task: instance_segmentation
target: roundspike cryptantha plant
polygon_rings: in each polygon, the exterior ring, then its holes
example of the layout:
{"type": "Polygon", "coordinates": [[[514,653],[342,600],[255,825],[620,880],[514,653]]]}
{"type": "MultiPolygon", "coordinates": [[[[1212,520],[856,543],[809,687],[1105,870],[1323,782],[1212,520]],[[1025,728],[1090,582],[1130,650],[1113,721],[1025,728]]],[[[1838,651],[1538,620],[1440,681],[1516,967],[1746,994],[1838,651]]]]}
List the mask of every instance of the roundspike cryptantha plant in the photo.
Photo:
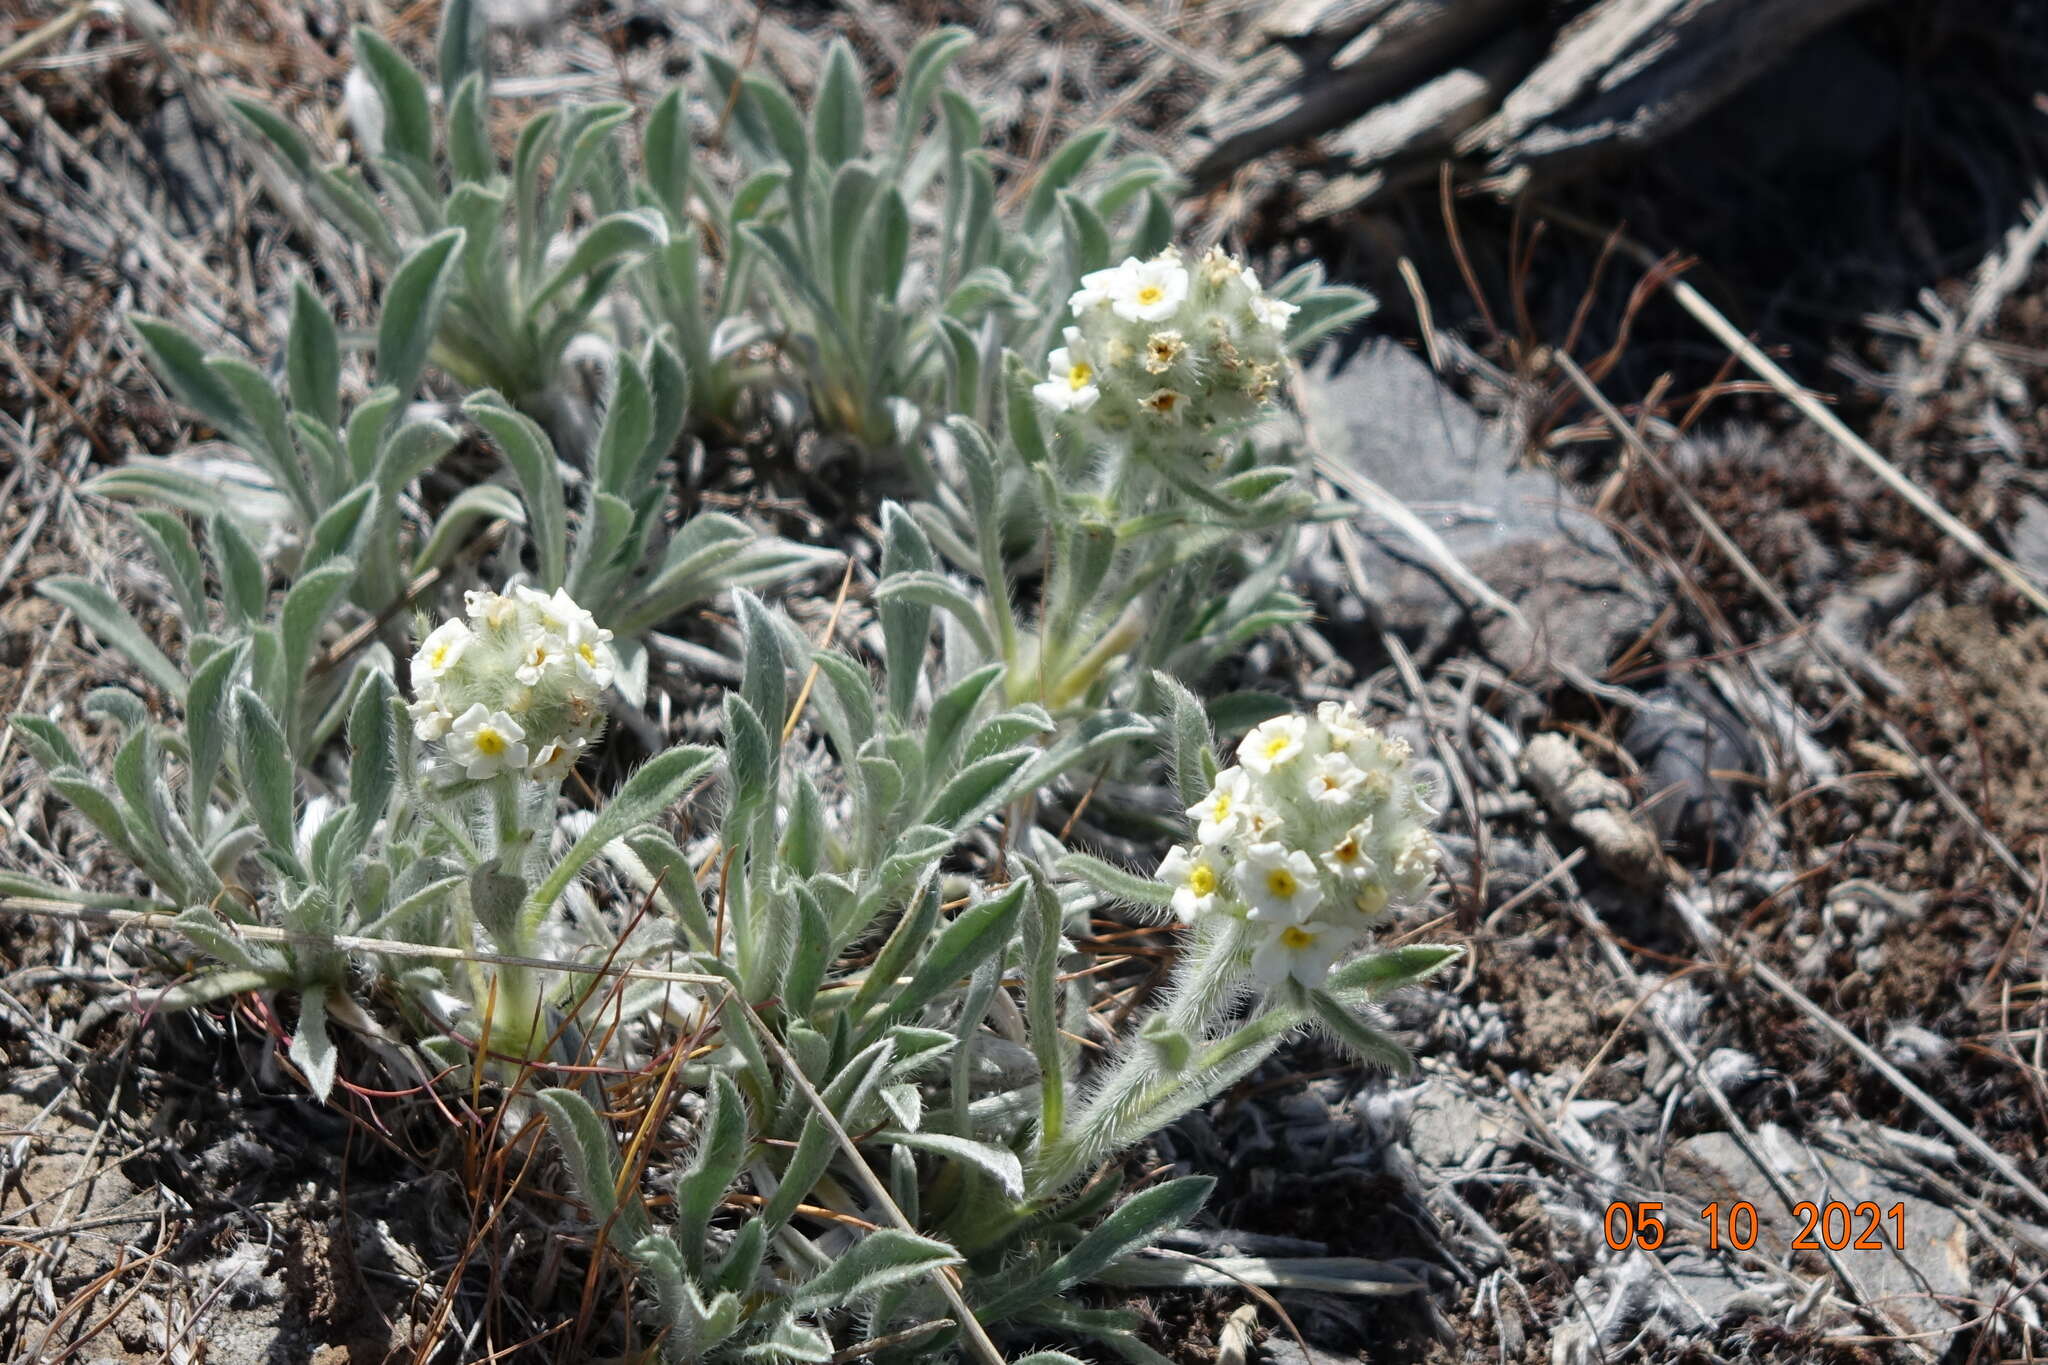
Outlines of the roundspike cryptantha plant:
{"type": "Polygon", "coordinates": [[[1194,838],[1168,852],[1151,881],[1130,878],[1079,854],[1061,866],[1116,897],[1170,907],[1191,932],[1161,1005],[1115,1064],[1107,1068],[1059,1141],[1041,1151],[1030,1181],[1034,1198],[1048,1198],[1109,1156],[1213,1097],[1255,1067],[1289,1032],[1310,1023],[1364,1061],[1403,1070],[1411,1063],[1401,1046],[1372,1025],[1371,1002],[1440,970],[1459,954],[1453,946],[1415,945],[1349,956],[1392,911],[1424,903],[1436,875],[1440,852],[1430,826],[1437,814],[1418,782],[1407,743],[1363,722],[1352,706],[1323,703],[1314,714],[1277,716],[1252,730],[1238,747],[1238,764],[1216,771],[1198,701],[1164,681],[1172,696],[1176,761],[1194,838]]]}

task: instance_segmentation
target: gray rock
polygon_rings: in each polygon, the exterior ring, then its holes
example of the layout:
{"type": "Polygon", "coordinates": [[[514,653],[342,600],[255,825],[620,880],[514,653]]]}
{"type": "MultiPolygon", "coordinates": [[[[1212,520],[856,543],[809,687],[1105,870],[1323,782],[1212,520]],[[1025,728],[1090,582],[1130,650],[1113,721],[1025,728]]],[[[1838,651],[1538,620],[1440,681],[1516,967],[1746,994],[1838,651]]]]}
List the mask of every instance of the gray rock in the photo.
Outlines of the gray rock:
{"type": "MultiPolygon", "coordinates": [[[[1838,1201],[1853,1210],[1859,1203],[1875,1203],[1882,1212],[1903,1204],[1903,1246],[1891,1246],[1897,1224],[1886,1216],[1874,1231],[1883,1249],[1843,1249],[1834,1253],[1855,1283],[1856,1296],[1904,1333],[1921,1333],[1920,1344],[1939,1356],[1962,1319],[1951,1306],[1972,1298],[1968,1228],[1955,1214],[1896,1185],[1889,1174],[1867,1163],[1805,1144],[1779,1126],[1766,1124],[1755,1132],[1759,1156],[1780,1174],[1796,1200],[1823,1206],[1838,1201]]],[[[1768,1181],[1728,1133],[1708,1133],[1674,1144],[1666,1158],[1667,1188],[1686,1201],[1672,1207],[1696,1210],[1714,1202],[1748,1201],[1756,1211],[1759,1251],[1776,1259],[1789,1255],[1806,1219],[1785,1208],[1768,1181]]],[[[1851,1220],[1849,1235],[1852,1240],[1869,1229],[1867,1217],[1851,1220]]]]}
{"type": "MultiPolygon", "coordinates": [[[[1610,533],[1578,505],[1575,494],[1546,469],[1517,465],[1505,442],[1480,414],[1440,382],[1424,360],[1390,341],[1377,339],[1340,364],[1328,358],[1306,372],[1301,390],[1303,415],[1317,448],[1334,461],[1347,462],[1408,506],[1468,568],[1523,611],[1528,626],[1497,618],[1481,625],[1482,644],[1503,667],[1520,676],[1539,678],[1564,666],[1595,675],[1647,627],[1654,614],[1653,597],[1624,563],[1610,533]]],[[[1357,523],[1367,550],[1365,567],[1378,605],[1390,628],[1431,637],[1448,633],[1463,616],[1462,602],[1430,560],[1401,530],[1368,515],[1357,523]]]]}
{"type": "Polygon", "coordinates": [[[1514,1125],[1500,1118],[1449,1082],[1435,1081],[1424,1084],[1412,1102],[1409,1114],[1407,1146],[1418,1162],[1440,1168],[1461,1167],[1482,1144],[1500,1144],[1514,1132],[1514,1125]]]}

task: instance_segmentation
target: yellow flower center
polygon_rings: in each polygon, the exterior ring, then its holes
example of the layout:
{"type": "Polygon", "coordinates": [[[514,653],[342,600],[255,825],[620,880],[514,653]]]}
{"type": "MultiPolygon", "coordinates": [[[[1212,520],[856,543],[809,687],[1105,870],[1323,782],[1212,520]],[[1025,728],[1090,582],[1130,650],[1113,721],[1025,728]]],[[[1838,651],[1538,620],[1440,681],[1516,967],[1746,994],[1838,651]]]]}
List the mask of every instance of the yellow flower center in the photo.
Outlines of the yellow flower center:
{"type": "Polygon", "coordinates": [[[1137,293],[1137,298],[1140,303],[1148,306],[1156,303],[1163,299],[1164,291],[1162,287],[1156,284],[1148,284],[1140,287],[1137,293]]]}
{"type": "Polygon", "coordinates": [[[1280,941],[1287,948],[1298,951],[1313,946],[1316,936],[1298,926],[1289,925],[1280,933],[1280,941]]]}
{"type": "Polygon", "coordinates": [[[1077,391],[1085,387],[1092,381],[1093,371],[1091,366],[1085,362],[1076,362],[1069,368],[1068,377],[1070,388],[1077,391]]]}
{"type": "Polygon", "coordinates": [[[444,667],[452,648],[446,642],[433,647],[429,654],[427,662],[430,669],[438,671],[444,667]]]}
{"type": "Polygon", "coordinates": [[[494,757],[503,753],[507,746],[507,741],[496,729],[485,727],[477,731],[474,741],[474,746],[479,753],[494,757]]]}
{"type": "Polygon", "coordinates": [[[1366,886],[1355,898],[1354,905],[1360,912],[1370,915],[1376,915],[1386,907],[1389,897],[1388,891],[1383,887],[1375,884],[1366,886]]]}
{"type": "Polygon", "coordinates": [[[1266,884],[1269,891],[1274,897],[1281,899],[1292,899],[1299,890],[1298,879],[1285,867],[1275,867],[1266,873],[1266,884]]]}
{"type": "Polygon", "coordinates": [[[594,649],[588,642],[578,645],[578,653],[585,663],[593,667],[597,666],[598,658],[594,649]]]}
{"type": "Polygon", "coordinates": [[[1358,862],[1362,852],[1355,838],[1347,837],[1332,849],[1331,856],[1340,863],[1349,865],[1358,862]]]}
{"type": "Polygon", "coordinates": [[[1198,864],[1192,869],[1187,882],[1188,889],[1198,896],[1208,896],[1215,891],[1217,883],[1215,872],[1207,864],[1198,864]]]}
{"type": "Polygon", "coordinates": [[[1263,751],[1264,757],[1269,760],[1276,760],[1293,743],[1289,736],[1283,734],[1274,736],[1265,743],[1263,751]]]}
{"type": "Polygon", "coordinates": [[[1213,804],[1213,818],[1220,822],[1229,816],[1232,806],[1232,799],[1228,793],[1219,791],[1215,794],[1213,804]]]}

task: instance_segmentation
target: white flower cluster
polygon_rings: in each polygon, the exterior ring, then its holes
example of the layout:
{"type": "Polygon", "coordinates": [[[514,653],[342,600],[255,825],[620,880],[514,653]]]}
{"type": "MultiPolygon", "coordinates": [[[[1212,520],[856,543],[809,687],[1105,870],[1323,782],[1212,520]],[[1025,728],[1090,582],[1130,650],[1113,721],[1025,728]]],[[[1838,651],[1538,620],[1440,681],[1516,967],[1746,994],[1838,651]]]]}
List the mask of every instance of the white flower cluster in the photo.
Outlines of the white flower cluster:
{"type": "Polygon", "coordinates": [[[1269,720],[1250,732],[1238,749],[1238,765],[1221,770],[1210,794],[1187,812],[1197,823],[1197,842],[1169,851],[1157,875],[1175,888],[1172,905],[1184,922],[1221,914],[1242,922],[1256,937],[1251,970],[1268,987],[1290,976],[1311,988],[1320,986],[1336,957],[1357,942],[1392,903],[1413,903],[1427,893],[1440,857],[1430,826],[1437,813],[1415,784],[1408,744],[1364,723],[1352,706],[1322,703],[1313,719],[1294,714],[1269,720]]]}
{"type": "Polygon", "coordinates": [[[1043,404],[1057,411],[1082,415],[1092,426],[1117,431],[1183,426],[1198,430],[1254,418],[1277,394],[1285,354],[1284,341],[1296,305],[1268,296],[1248,266],[1216,247],[1190,268],[1170,246],[1148,262],[1127,258],[1121,265],[1085,275],[1069,303],[1076,322],[1064,330],[1065,345],[1049,354],[1049,377],[1032,391],[1043,404]]]}
{"type": "Polygon", "coordinates": [[[415,700],[410,709],[418,738],[442,743],[445,762],[458,775],[475,781],[510,772],[539,781],[563,780],[603,726],[600,696],[617,669],[609,632],[559,589],[551,595],[518,585],[506,594],[472,591],[466,594],[466,618],[445,621],[424,638],[411,663],[415,700]]]}

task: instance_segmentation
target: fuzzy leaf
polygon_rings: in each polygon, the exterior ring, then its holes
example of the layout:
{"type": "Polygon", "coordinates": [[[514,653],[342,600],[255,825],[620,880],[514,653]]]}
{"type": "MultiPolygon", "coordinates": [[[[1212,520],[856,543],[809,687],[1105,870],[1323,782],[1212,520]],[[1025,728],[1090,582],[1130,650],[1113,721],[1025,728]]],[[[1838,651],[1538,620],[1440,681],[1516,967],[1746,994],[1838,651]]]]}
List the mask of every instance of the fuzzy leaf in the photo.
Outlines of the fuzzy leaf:
{"type": "Polygon", "coordinates": [[[293,408],[333,428],[340,423],[339,386],[339,335],[329,311],[305,280],[294,280],[287,343],[287,373],[293,408]]]}
{"type": "Polygon", "coordinates": [[[299,1020],[287,1054],[304,1071],[313,1097],[325,1103],[334,1083],[338,1050],[328,1032],[325,990],[316,988],[302,994],[299,1020]]]}
{"type": "Polygon", "coordinates": [[[1452,945],[1413,944],[1375,952],[1339,966],[1326,981],[1325,990],[1334,997],[1363,992],[1369,998],[1377,998],[1425,979],[1446,967],[1463,955],[1464,948],[1452,945]]]}
{"type": "Polygon", "coordinates": [[[1317,1023],[1342,1047],[1365,1064],[1383,1067],[1404,1076],[1413,1070],[1414,1060],[1405,1047],[1389,1036],[1369,1026],[1353,1011],[1324,991],[1318,990],[1308,994],[1317,1023]]]}
{"type": "Polygon", "coordinates": [[[993,1179],[1005,1198],[1019,1202],[1024,1196],[1022,1164],[1015,1152],[995,1144],[936,1132],[908,1132],[891,1129],[876,1133],[872,1140],[879,1143],[926,1151],[965,1163],[993,1179]]]}
{"type": "Polygon", "coordinates": [[[1149,877],[1133,874],[1090,855],[1082,853],[1070,853],[1060,858],[1054,866],[1062,875],[1084,881],[1098,890],[1121,901],[1157,908],[1165,908],[1171,904],[1172,888],[1149,877]]]}
{"type": "Polygon", "coordinates": [[[295,828],[295,780],[291,756],[282,727],[255,691],[239,684],[233,691],[241,782],[252,814],[275,855],[293,860],[295,828]]]}
{"type": "Polygon", "coordinates": [[[1130,1197],[1067,1252],[1050,1262],[980,1310],[983,1321],[997,1321],[1045,1302],[1134,1251],[1152,1244],[1163,1234],[1182,1225],[1198,1211],[1215,1183],[1210,1177],[1185,1177],[1153,1186],[1130,1197]]]}
{"type": "Polygon", "coordinates": [[[540,569],[538,587],[545,592],[562,586],[567,560],[567,518],[556,452],[542,429],[493,391],[484,391],[465,400],[462,410],[489,433],[513,472],[526,508],[526,518],[540,569]]]}
{"type": "Polygon", "coordinates": [[[868,1234],[850,1250],[838,1256],[825,1271],[803,1284],[793,1296],[793,1307],[800,1313],[849,1305],[892,1285],[924,1276],[944,1267],[961,1263],[959,1252],[942,1242],[892,1228],[883,1228],[868,1234]]]}
{"type": "Polygon", "coordinates": [[[529,899],[524,917],[529,929],[545,916],[583,867],[613,840],[656,818],[712,767],[717,751],[701,746],[677,746],[642,764],[607,802],[585,832],[529,899]]]}
{"type": "Polygon", "coordinates": [[[603,1226],[617,1214],[624,1244],[631,1245],[645,1233],[637,1206],[620,1213],[617,1197],[618,1159],[612,1135],[598,1114],[580,1094],[563,1088],[548,1088],[536,1094],[535,1099],[547,1117],[549,1130],[561,1150],[574,1187],[590,1210],[593,1222],[603,1226]]]}
{"type": "Polygon", "coordinates": [[[384,107],[386,123],[385,148],[405,154],[424,166],[433,162],[433,125],[426,87],[417,70],[386,40],[368,25],[358,25],[351,34],[356,62],[370,80],[384,107]]]}
{"type": "Polygon", "coordinates": [[[184,674],[157,646],[104,588],[83,578],[70,575],[58,575],[37,581],[35,591],[67,607],[106,644],[126,655],[158,688],[175,698],[183,698],[187,684],[184,674]]]}
{"type": "Polygon", "coordinates": [[[377,379],[409,397],[415,390],[438,330],[440,314],[464,238],[462,229],[447,229],[419,244],[397,268],[387,289],[378,334],[377,379]]]}

